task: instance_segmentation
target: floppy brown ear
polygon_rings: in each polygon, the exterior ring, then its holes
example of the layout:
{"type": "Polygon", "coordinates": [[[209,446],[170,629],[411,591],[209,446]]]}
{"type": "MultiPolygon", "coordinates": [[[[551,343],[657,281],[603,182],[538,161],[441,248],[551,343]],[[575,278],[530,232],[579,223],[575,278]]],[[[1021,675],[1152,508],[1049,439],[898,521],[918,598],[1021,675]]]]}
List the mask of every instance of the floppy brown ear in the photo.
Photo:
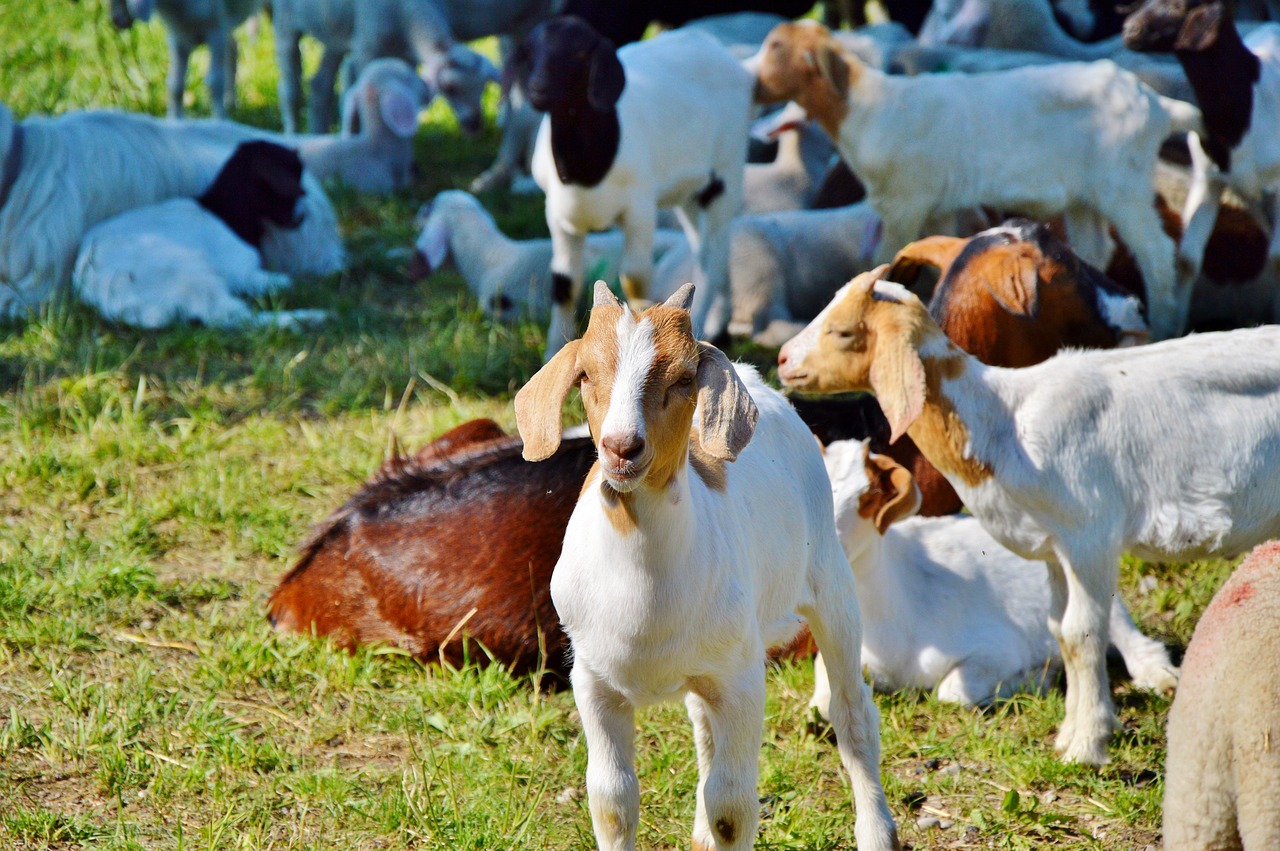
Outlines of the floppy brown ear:
{"type": "Polygon", "coordinates": [[[897,317],[888,317],[876,327],[876,335],[869,373],[869,379],[874,393],[891,428],[890,443],[895,442],[922,414],[925,397],[925,378],[923,365],[914,347],[914,335],[910,329],[903,328],[897,317]]]}
{"type": "Polygon", "coordinates": [[[847,99],[850,86],[850,70],[848,62],[840,49],[834,44],[828,42],[820,45],[812,54],[812,61],[820,77],[832,86],[841,101],[847,99]]]}
{"type": "Polygon", "coordinates": [[[868,452],[865,463],[869,486],[859,499],[859,515],[872,519],[878,532],[883,535],[891,525],[901,519],[914,515],[919,509],[922,501],[920,492],[910,471],[888,457],[868,452]]]}
{"type": "Polygon", "coordinates": [[[915,282],[923,266],[934,266],[944,276],[955,259],[969,241],[963,238],[947,236],[930,236],[908,244],[896,254],[887,276],[889,280],[911,287],[915,282]]]}
{"type": "Polygon", "coordinates": [[[1225,11],[1221,2],[1214,2],[1194,8],[1184,20],[1174,45],[1175,50],[1192,51],[1202,51],[1213,45],[1218,39],[1225,15],[1225,11]]]}
{"type": "Polygon", "coordinates": [[[697,371],[698,403],[700,412],[699,437],[703,449],[715,458],[725,461],[733,461],[752,438],[759,415],[756,405],[725,354],[709,343],[699,342],[700,359],[697,371]]]}
{"type": "Polygon", "coordinates": [[[1038,315],[1039,301],[1037,257],[1039,252],[1031,245],[1022,243],[996,247],[975,259],[974,272],[980,275],[989,292],[1002,307],[1011,314],[1034,319],[1038,315]]]}
{"type": "Polygon", "coordinates": [[[574,340],[569,342],[531,378],[514,398],[518,431],[524,442],[523,457],[529,461],[539,461],[551,457],[561,442],[561,411],[569,389],[578,383],[581,373],[577,364],[577,354],[581,341],[574,340]]]}

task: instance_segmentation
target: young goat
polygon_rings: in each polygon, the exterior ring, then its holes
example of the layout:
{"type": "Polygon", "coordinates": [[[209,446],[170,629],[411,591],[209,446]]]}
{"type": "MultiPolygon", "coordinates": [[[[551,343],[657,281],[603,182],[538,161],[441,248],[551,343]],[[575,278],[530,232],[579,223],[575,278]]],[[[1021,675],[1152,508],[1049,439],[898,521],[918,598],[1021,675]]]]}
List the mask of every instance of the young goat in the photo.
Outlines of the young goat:
{"type": "Polygon", "coordinates": [[[1163,817],[1164,848],[1171,851],[1246,849],[1250,851],[1280,848],[1280,749],[1273,740],[1280,732],[1280,668],[1274,651],[1280,639],[1280,544],[1270,542],[1256,548],[1215,595],[1197,625],[1184,659],[1183,677],[1168,717],[1168,746],[1163,817]]]}
{"type": "Polygon", "coordinates": [[[700,336],[713,338],[725,330],[729,319],[728,264],[730,221],[741,205],[751,103],[751,78],[727,50],[711,36],[695,31],[675,31],[615,52],[613,45],[580,19],[565,16],[541,24],[511,57],[516,76],[535,107],[548,113],[540,129],[533,160],[533,175],[546,194],[546,216],[554,250],[552,262],[554,309],[547,342],[547,358],[576,335],[575,307],[583,276],[583,241],[586,233],[620,224],[624,232],[623,289],[630,300],[646,299],[653,269],[652,247],[659,206],[675,206],[696,258],[700,288],[693,315],[700,336]]]}
{"type": "MultiPolygon", "coordinates": [[[[824,457],[832,483],[837,530],[856,577],[863,628],[862,656],[877,690],[889,691],[908,688],[937,689],[938,699],[979,706],[1021,690],[1038,690],[1061,666],[1060,651],[1046,625],[1050,604],[1050,585],[1043,563],[1025,561],[1002,547],[970,516],[912,518],[921,497],[909,471],[889,458],[871,453],[865,441],[837,441],[826,446],[824,457]],[[924,603],[928,606],[928,618],[903,617],[924,603]]],[[[1176,672],[1163,645],[1143,635],[1133,623],[1121,597],[1114,596],[1110,610],[1111,640],[1121,653],[1134,683],[1145,688],[1171,691],[1177,684],[1176,672]]],[[[821,712],[823,695],[817,694],[813,702],[821,712]]]]}
{"type": "Polygon", "coordinates": [[[826,659],[832,694],[830,713],[843,763],[853,782],[857,846],[867,851],[899,847],[878,773],[878,712],[861,677],[860,636],[853,579],[834,528],[829,485],[815,440],[789,405],[748,367],[734,367],[718,349],[695,340],[691,328],[692,284],[638,316],[599,283],[586,335],[565,345],[518,394],[514,405],[528,460],[551,456],[560,442],[561,406],[571,387],[578,385],[600,456],[573,510],[550,591],[575,655],[571,679],[588,746],[587,789],[597,842],[602,849],[634,849],[639,818],[639,791],[634,762],[634,711],[639,706],[684,696],[694,729],[700,778],[693,838],[695,849],[747,849],[754,845],[759,812],[756,785],[765,696],[764,650],[793,638],[805,616],[826,659]]]}
{"type": "Polygon", "coordinates": [[[1161,338],[1176,335],[1184,325],[1189,289],[1176,282],[1173,245],[1150,202],[1160,143],[1174,131],[1199,128],[1200,112],[1192,105],[1160,96],[1111,62],[1034,67],[975,75],[940,74],[909,78],[888,76],[850,57],[821,25],[806,21],[776,27],[751,63],[757,75],[756,98],[763,101],[794,99],[836,139],[841,155],[867,187],[868,199],[885,223],[879,259],[886,260],[918,235],[927,218],[981,206],[1016,210],[1041,218],[1063,213],[1076,253],[1096,266],[1104,267],[1112,249],[1104,223],[1110,222],[1134,254],[1148,286],[1152,331],[1161,338]],[[1034,133],[1040,145],[1008,132],[1010,126],[1034,133]]]}
{"type": "Polygon", "coordinates": [[[883,267],[846,285],[824,312],[779,354],[779,376],[790,388],[820,392],[872,390],[885,411],[893,440],[906,432],[954,486],[966,505],[995,539],[1018,555],[1047,563],[1054,595],[1048,625],[1062,645],[1068,683],[1066,713],[1056,745],[1066,761],[1105,763],[1106,742],[1116,722],[1107,680],[1105,660],[1110,600],[1116,590],[1118,557],[1126,550],[1144,558],[1189,559],[1231,554],[1280,534],[1280,329],[1273,327],[1209,334],[1121,350],[1065,352],[1038,366],[1021,369],[988,368],[948,341],[918,299],[897,283],[879,281],[883,267]]]}

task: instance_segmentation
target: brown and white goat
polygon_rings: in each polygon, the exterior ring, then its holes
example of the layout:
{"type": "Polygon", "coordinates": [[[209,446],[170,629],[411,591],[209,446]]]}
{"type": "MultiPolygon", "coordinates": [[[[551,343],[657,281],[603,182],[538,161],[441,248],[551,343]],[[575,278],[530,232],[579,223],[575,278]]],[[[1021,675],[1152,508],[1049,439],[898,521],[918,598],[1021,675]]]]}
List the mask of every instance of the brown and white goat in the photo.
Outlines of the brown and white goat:
{"type": "Polygon", "coordinates": [[[720,350],[693,337],[689,313],[694,287],[688,283],[663,304],[636,315],[600,282],[585,336],[566,344],[518,394],[514,403],[527,459],[549,458],[561,441],[561,405],[572,387],[579,387],[600,456],[571,515],[551,585],[552,599],[573,645],[572,684],[588,747],[586,782],[596,839],[601,849],[634,849],[639,821],[639,785],[634,763],[635,708],[684,697],[694,729],[699,775],[693,844],[696,849],[748,849],[755,843],[759,813],[756,785],[765,700],[764,649],[793,638],[805,617],[825,657],[831,692],[829,713],[857,806],[856,845],[865,851],[899,847],[879,775],[878,715],[861,675],[859,619],[853,577],[836,535],[830,487],[816,441],[782,395],[764,385],[753,368],[732,365],[720,350]]]}
{"type": "MultiPolygon", "coordinates": [[[[276,630],[328,636],[341,647],[383,643],[404,649],[421,658],[459,665],[465,661],[465,638],[481,645],[494,660],[519,672],[544,668],[564,675],[568,671],[567,644],[549,597],[550,578],[577,492],[596,455],[590,438],[568,438],[549,462],[535,465],[521,459],[521,440],[508,436],[490,419],[465,422],[407,458],[394,458],[320,526],[303,548],[303,555],[272,594],[267,613],[276,630]]],[[[486,654],[473,652],[471,658],[484,663],[486,654]]]]}

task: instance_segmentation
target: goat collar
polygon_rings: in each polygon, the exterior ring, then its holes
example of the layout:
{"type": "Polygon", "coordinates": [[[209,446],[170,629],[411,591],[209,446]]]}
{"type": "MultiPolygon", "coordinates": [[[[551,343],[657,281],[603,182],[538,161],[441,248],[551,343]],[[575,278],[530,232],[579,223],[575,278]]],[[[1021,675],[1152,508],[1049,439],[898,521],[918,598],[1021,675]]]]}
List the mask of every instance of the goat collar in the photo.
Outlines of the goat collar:
{"type": "Polygon", "coordinates": [[[563,184],[590,187],[598,185],[612,168],[620,143],[620,125],[616,109],[597,110],[583,104],[550,113],[552,153],[559,179],[563,184]]]}
{"type": "Polygon", "coordinates": [[[3,169],[0,173],[0,210],[3,209],[9,198],[11,190],[17,179],[21,166],[24,144],[25,131],[21,123],[15,122],[8,152],[4,161],[3,169]]]}

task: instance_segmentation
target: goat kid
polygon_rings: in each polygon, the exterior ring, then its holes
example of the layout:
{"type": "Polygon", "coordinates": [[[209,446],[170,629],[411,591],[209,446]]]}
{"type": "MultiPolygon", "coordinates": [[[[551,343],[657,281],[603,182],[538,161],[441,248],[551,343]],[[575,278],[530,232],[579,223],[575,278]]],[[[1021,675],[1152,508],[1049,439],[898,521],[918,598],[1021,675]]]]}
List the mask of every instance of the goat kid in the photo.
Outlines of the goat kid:
{"type": "Polygon", "coordinates": [[[815,440],[790,406],[749,367],[734,367],[719,350],[693,337],[690,315],[692,284],[637,316],[598,282],[587,333],[564,346],[517,395],[514,405],[527,459],[538,460],[554,452],[560,441],[561,406],[570,389],[578,385],[600,456],[573,511],[550,590],[575,656],[571,678],[588,745],[587,789],[597,842],[602,849],[633,849],[639,820],[639,789],[634,763],[635,708],[684,695],[695,733],[699,774],[693,845],[700,849],[747,849],[754,845],[759,812],[756,785],[765,695],[764,650],[793,638],[805,616],[826,659],[832,694],[830,715],[857,806],[856,839],[861,850],[899,847],[878,774],[878,715],[860,671],[860,636],[853,579],[835,533],[829,487],[815,440]],[[758,520],[766,511],[772,519],[766,529],[758,520]]]}
{"type": "Polygon", "coordinates": [[[900,285],[882,280],[885,266],[846,285],[822,314],[780,352],[779,377],[792,389],[817,392],[874,391],[889,422],[892,440],[906,432],[950,482],[993,538],[1016,554],[1048,564],[1053,592],[1048,626],[1062,646],[1068,684],[1065,716],[1056,745],[1065,760],[1097,764],[1107,761],[1106,743],[1116,723],[1105,667],[1110,601],[1116,590],[1118,558],[1126,550],[1142,558],[1183,560],[1228,555],[1280,534],[1280,329],[1270,327],[1209,334],[1121,350],[1063,353],[1040,365],[1012,370],[984,366],[947,340],[918,299],[900,285]]]}

